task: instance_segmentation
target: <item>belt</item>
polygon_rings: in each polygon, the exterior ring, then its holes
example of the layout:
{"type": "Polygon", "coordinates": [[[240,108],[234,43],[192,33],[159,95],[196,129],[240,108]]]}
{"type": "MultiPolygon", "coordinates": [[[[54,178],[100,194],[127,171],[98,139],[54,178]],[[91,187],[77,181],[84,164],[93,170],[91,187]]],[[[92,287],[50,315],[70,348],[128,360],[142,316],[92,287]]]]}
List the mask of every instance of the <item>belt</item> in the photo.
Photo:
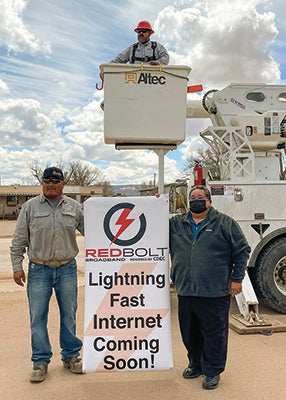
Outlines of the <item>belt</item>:
{"type": "Polygon", "coordinates": [[[48,267],[56,268],[62,265],[64,265],[68,263],[74,259],[72,258],[65,260],[45,261],[34,259],[30,259],[30,261],[36,264],[45,265],[50,266],[48,267]]]}

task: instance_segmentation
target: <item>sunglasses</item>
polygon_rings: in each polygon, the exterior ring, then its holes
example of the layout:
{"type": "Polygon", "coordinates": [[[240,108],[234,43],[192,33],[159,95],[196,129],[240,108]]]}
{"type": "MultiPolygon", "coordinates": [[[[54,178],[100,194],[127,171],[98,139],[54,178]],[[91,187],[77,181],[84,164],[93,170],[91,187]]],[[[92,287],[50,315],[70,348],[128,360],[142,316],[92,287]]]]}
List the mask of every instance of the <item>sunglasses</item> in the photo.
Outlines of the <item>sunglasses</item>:
{"type": "Polygon", "coordinates": [[[149,31],[146,29],[140,29],[142,30],[138,30],[137,33],[140,34],[141,33],[145,33],[149,31]]]}
{"type": "Polygon", "coordinates": [[[62,182],[62,180],[57,178],[43,178],[43,182],[47,184],[54,183],[52,184],[57,184],[61,182],[62,182]]]}

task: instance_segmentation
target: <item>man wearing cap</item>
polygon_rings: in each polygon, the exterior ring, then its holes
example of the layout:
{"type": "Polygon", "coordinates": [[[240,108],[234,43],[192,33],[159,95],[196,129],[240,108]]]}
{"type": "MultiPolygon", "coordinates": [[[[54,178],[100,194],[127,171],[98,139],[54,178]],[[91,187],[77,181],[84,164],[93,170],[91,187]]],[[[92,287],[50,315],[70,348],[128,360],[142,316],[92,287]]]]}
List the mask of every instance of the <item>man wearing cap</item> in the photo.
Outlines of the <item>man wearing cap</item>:
{"type": "Polygon", "coordinates": [[[141,63],[153,65],[157,65],[161,64],[166,65],[169,63],[169,56],[167,51],[164,46],[157,42],[150,40],[150,37],[154,32],[151,25],[148,21],[143,20],[139,22],[137,26],[134,30],[137,34],[138,42],[130,46],[121,52],[115,59],[110,62],[115,63],[122,63],[141,64],[141,63]]]}
{"type": "Polygon", "coordinates": [[[49,303],[54,288],[60,312],[60,336],[61,356],[64,367],[68,369],[73,373],[82,373],[82,364],[79,356],[82,346],[82,342],[76,335],[77,285],[77,267],[75,258],[79,251],[76,240],[76,229],[84,235],[84,226],[83,213],[80,203],[64,195],[63,190],[65,182],[62,170],[56,167],[49,167],[43,172],[42,183],[43,194],[26,201],[20,211],[10,249],[14,281],[22,287],[27,280],[23,268],[24,255],[26,251],[29,259],[27,290],[29,304],[31,336],[33,371],[30,378],[30,382],[41,382],[45,380],[52,353],[47,327],[49,303]]]}

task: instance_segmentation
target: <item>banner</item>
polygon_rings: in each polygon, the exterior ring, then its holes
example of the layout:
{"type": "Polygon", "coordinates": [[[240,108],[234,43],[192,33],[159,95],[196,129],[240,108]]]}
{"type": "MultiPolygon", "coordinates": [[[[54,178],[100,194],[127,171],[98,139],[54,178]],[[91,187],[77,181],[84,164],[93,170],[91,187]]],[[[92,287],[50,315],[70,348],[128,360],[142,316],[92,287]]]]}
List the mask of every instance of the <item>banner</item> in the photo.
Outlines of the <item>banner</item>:
{"type": "Polygon", "coordinates": [[[85,225],[85,295],[83,365],[83,371],[119,371],[168,369],[173,367],[172,354],[170,314],[169,271],[169,252],[168,248],[169,232],[168,198],[164,194],[159,197],[105,198],[90,198],[84,203],[85,225]]]}

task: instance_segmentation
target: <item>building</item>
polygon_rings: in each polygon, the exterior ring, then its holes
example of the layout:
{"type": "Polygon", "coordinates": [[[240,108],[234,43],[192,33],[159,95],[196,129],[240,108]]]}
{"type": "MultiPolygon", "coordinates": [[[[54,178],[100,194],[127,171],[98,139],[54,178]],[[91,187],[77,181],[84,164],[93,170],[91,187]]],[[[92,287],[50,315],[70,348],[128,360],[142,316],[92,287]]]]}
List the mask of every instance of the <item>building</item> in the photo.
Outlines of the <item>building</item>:
{"type": "MultiPolygon", "coordinates": [[[[0,218],[5,219],[16,219],[18,215],[22,205],[29,199],[38,195],[42,193],[42,186],[30,186],[13,185],[9,186],[0,186],[0,218]]],[[[88,198],[94,196],[99,197],[103,197],[103,188],[97,185],[95,186],[88,186],[84,187],[80,186],[72,186],[66,185],[64,188],[64,194],[82,203],[88,198]]]]}

